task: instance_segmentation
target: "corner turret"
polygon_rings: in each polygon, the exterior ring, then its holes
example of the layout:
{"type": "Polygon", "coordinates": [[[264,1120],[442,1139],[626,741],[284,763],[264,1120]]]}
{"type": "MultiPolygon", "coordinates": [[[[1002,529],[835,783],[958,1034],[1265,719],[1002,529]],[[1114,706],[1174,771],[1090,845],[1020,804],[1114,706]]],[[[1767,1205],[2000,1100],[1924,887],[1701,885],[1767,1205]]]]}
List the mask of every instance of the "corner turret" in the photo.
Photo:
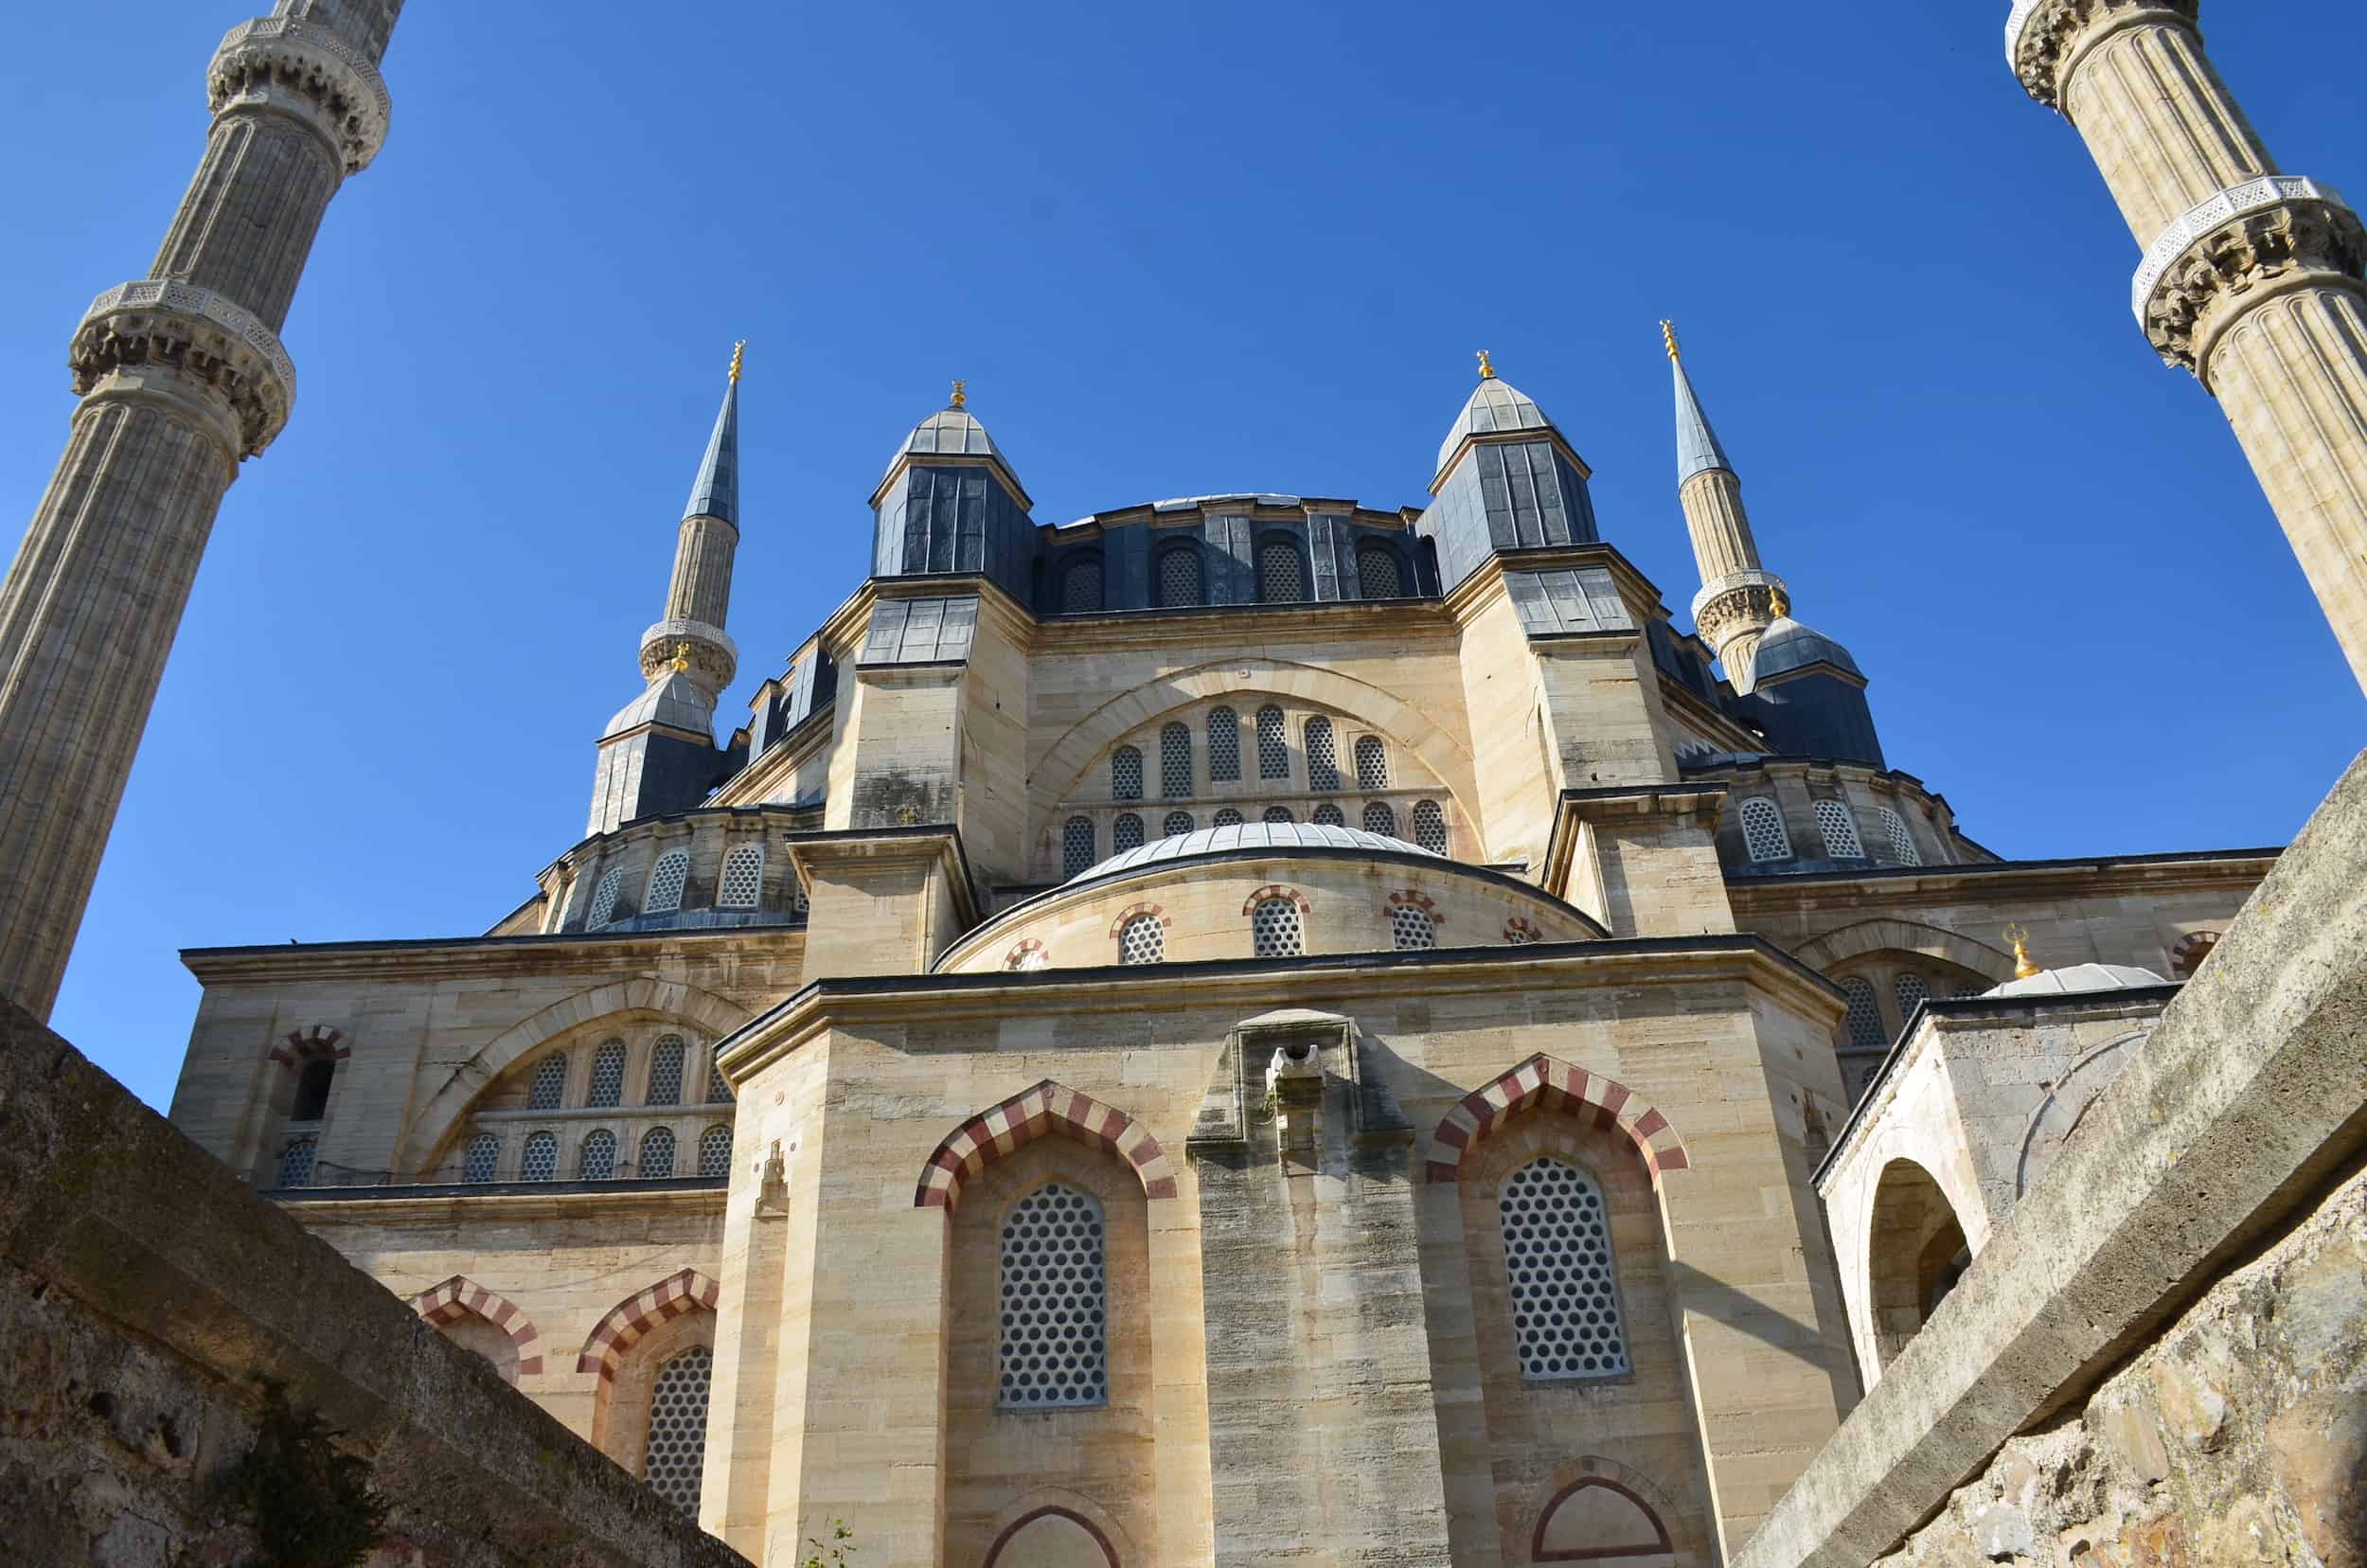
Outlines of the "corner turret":
{"type": "Polygon", "coordinates": [[[989,578],[1023,604],[1028,603],[1037,545],[1031,501],[1011,466],[977,417],[968,410],[966,383],[955,380],[950,404],[919,422],[897,449],[871,501],[876,513],[873,576],[882,578],[945,573],[979,574],[989,578]]]}
{"type": "Polygon", "coordinates": [[[1478,355],[1480,381],[1442,441],[1432,486],[1434,501],[1423,515],[1417,530],[1435,543],[1442,586],[1450,592],[1492,555],[1512,550],[1595,543],[1599,541],[1588,486],[1591,471],[1535,401],[1498,376],[1486,350],[1478,355]]]}

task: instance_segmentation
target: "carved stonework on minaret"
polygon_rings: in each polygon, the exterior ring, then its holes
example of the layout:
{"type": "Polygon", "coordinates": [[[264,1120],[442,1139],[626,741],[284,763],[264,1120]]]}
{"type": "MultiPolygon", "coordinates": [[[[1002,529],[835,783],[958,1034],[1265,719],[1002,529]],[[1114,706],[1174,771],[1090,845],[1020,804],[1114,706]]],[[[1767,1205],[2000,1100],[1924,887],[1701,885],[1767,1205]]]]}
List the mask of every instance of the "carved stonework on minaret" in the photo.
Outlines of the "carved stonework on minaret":
{"type": "Polygon", "coordinates": [[[1777,605],[1786,589],[1779,576],[1765,571],[1748,571],[1726,576],[1705,585],[1693,601],[1692,612],[1697,631],[1734,672],[1727,649],[1738,638],[1762,633],[1781,613],[1777,605]]]}
{"type": "Polygon", "coordinates": [[[108,374],[133,366],[166,366],[184,372],[222,395],[236,420],[240,440],[231,459],[260,455],[289,420],[295,391],[295,368],[276,334],[248,312],[209,290],[167,280],[148,279],[119,285],[96,298],[76,333],[68,352],[76,393],[88,396],[108,374]]]}
{"type": "Polygon", "coordinates": [[[2035,100],[2058,109],[2065,66],[2076,47],[2091,44],[2099,23],[2116,26],[2153,17],[2192,26],[2198,18],[2198,0],[2019,0],[2010,13],[2006,29],[2007,52],[2018,78],[2035,100]]]}
{"type": "Polygon", "coordinates": [[[2216,195],[2188,212],[2158,241],[2135,277],[2132,302],[2141,325],[2167,365],[2196,371],[2208,383],[2209,353],[2219,331],[2273,290],[2320,284],[2367,294],[2367,228],[2336,192],[2302,176],[2266,176],[2216,195]]]}
{"type": "Polygon", "coordinates": [[[378,69],[365,54],[331,30],[317,25],[277,16],[244,23],[229,31],[208,69],[209,104],[216,116],[233,107],[267,108],[303,117],[341,151],[347,175],[365,170],[383,145],[391,116],[391,97],[378,69]]]}

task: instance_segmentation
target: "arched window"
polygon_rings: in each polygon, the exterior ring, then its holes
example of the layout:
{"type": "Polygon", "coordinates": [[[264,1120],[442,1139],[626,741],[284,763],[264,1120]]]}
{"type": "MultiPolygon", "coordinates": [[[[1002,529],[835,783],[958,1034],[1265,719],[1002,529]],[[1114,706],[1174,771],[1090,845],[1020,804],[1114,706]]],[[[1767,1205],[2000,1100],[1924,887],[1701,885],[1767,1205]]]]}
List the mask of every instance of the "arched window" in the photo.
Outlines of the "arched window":
{"type": "Polygon", "coordinates": [[[1065,1568],[1120,1568],[1119,1557],[1102,1533],[1075,1512],[1056,1506],[1046,1506],[1030,1511],[1006,1528],[991,1546],[984,1568],[1044,1568],[1055,1563],[1065,1568]]]}
{"type": "Polygon", "coordinates": [[[717,1124],[707,1128],[700,1134],[698,1174],[704,1178],[725,1178],[730,1174],[733,1131],[728,1125],[717,1124]]]}
{"type": "Polygon", "coordinates": [[[1208,742],[1211,780],[1216,781],[1238,781],[1241,776],[1238,722],[1236,711],[1228,707],[1218,707],[1208,715],[1208,742]]]}
{"type": "Polygon", "coordinates": [[[1113,823],[1112,852],[1121,852],[1141,846],[1146,838],[1145,824],[1137,813],[1122,813],[1113,823]]]}
{"type": "Polygon", "coordinates": [[[1389,785],[1389,772],[1384,742],[1377,736],[1366,735],[1359,738],[1354,748],[1358,788],[1368,792],[1386,789],[1389,785]]]}
{"type": "Polygon", "coordinates": [[[1903,1031],[1917,1007],[1931,998],[1930,984],[1920,975],[1903,971],[1894,977],[1894,992],[1903,1031]]]}
{"type": "Polygon", "coordinates": [[[1431,915],[1420,908],[1398,904],[1391,909],[1391,922],[1394,949],[1397,951],[1423,951],[1437,947],[1435,923],[1431,915]]]}
{"type": "Polygon", "coordinates": [[[621,894],[624,872],[621,867],[613,867],[602,875],[596,886],[592,901],[586,917],[586,930],[602,928],[612,920],[616,903],[621,894]]]}
{"type": "Polygon", "coordinates": [[[290,1138],[282,1147],[276,1169],[276,1185],[280,1188],[305,1187],[312,1184],[316,1164],[319,1140],[316,1135],[307,1133],[290,1138]]]}
{"type": "Polygon", "coordinates": [[[1187,834],[1195,829],[1195,820],[1189,811],[1174,811],[1167,814],[1163,825],[1164,835],[1172,837],[1187,834]]]}
{"type": "Polygon", "coordinates": [[[498,1176],[499,1144],[497,1136],[490,1132],[480,1132],[470,1138],[463,1159],[462,1181],[471,1184],[492,1183],[498,1176]]]}
{"type": "Polygon", "coordinates": [[[1887,806],[1876,806],[1878,821],[1888,843],[1893,860],[1897,864],[1912,866],[1921,865],[1922,862],[1919,850],[1906,822],[1897,811],[1887,806]]]}
{"type": "Polygon", "coordinates": [[[1740,802],[1740,816],[1747,850],[1753,863],[1788,860],[1791,855],[1789,841],[1780,810],[1774,801],[1766,797],[1750,797],[1740,802]]]}
{"type": "Polygon", "coordinates": [[[1394,811],[1386,803],[1377,801],[1367,803],[1362,811],[1362,827],[1365,831],[1390,837],[1397,835],[1397,824],[1394,811]]]}
{"type": "Polygon", "coordinates": [[[1001,1264],[1002,1325],[998,1403],[1006,1410],[1097,1406],[1108,1401],[1105,1220],[1100,1203],[1088,1194],[1056,1182],[1036,1189],[1011,1207],[1002,1227],[1001,1264]]]}
{"type": "Polygon", "coordinates": [[[563,1052],[553,1052],[539,1063],[530,1083],[527,1103],[528,1110],[553,1110],[561,1108],[563,1102],[568,1060],[563,1052]]]}
{"type": "Polygon", "coordinates": [[[1230,808],[1219,809],[1214,816],[1212,824],[1213,828],[1240,827],[1245,820],[1239,811],[1230,808]]]}
{"type": "Polygon", "coordinates": [[[1863,858],[1863,850],[1854,819],[1845,804],[1831,800],[1818,800],[1813,803],[1813,812],[1828,858],[1863,858]]]}
{"type": "Polygon", "coordinates": [[[1252,912],[1254,955],[1258,957],[1300,955],[1304,953],[1304,927],[1302,916],[1295,900],[1286,897],[1271,897],[1256,903],[1252,912]]]}
{"type": "Polygon", "coordinates": [[[651,1489],[695,1519],[700,1500],[713,1360],[711,1348],[696,1345],[668,1360],[658,1371],[652,1389],[642,1474],[651,1489]]]}
{"type": "Polygon", "coordinates": [[[1928,1170],[1911,1159],[1897,1158],[1887,1164],[1877,1183],[1869,1230],[1870,1265],[1868,1286],[1878,1368],[1887,1368],[1929,1318],[1969,1265],[1970,1256],[1965,1234],[1944,1189],[1928,1170]]]}
{"type": "Polygon", "coordinates": [[[1256,716],[1256,725],[1260,778],[1265,779],[1288,779],[1290,773],[1289,757],[1285,735],[1283,715],[1279,707],[1270,705],[1260,709],[1256,716]]]}
{"type": "Polygon", "coordinates": [[[1396,552],[1384,544],[1367,541],[1358,546],[1357,562],[1361,597],[1366,599],[1379,599],[1406,597],[1401,564],[1396,552]]]}
{"type": "Polygon", "coordinates": [[[1849,1043],[1855,1049],[1880,1049],[1888,1043],[1887,1032],[1879,1015],[1873,985],[1864,978],[1852,976],[1840,980],[1840,987],[1847,1003],[1846,1028],[1849,1043]]]}
{"type": "Polygon", "coordinates": [[[2180,939],[2171,952],[2171,976],[2181,981],[2193,978],[2221,938],[2220,931],[2204,929],[2191,932],[2180,939]]]}
{"type": "Polygon", "coordinates": [[[1260,603],[1300,603],[1306,599],[1306,570],[1303,557],[1295,543],[1285,539],[1272,539],[1259,545],[1256,555],[1256,571],[1258,597],[1260,603]]]}
{"type": "Polygon", "coordinates": [[[1266,808],[1262,814],[1262,821],[1268,824],[1289,824],[1294,822],[1295,818],[1290,809],[1279,805],[1266,808]]]}
{"type": "Polygon", "coordinates": [[[1116,748],[1111,757],[1112,798],[1122,801],[1141,800],[1144,794],[1144,772],[1142,753],[1135,747],[1129,745],[1116,748]]]}
{"type": "Polygon", "coordinates": [[[676,1143],[673,1131],[662,1127],[648,1131],[642,1140],[636,1174],[645,1179],[665,1179],[674,1176],[676,1143]]]}
{"type": "Polygon", "coordinates": [[[735,1097],[720,1065],[711,1060],[706,1099],[708,1103],[727,1104],[734,1103],[735,1097]]]}
{"type": "Polygon", "coordinates": [[[1317,806],[1310,816],[1314,824],[1344,828],[1344,815],[1336,804],[1326,802],[1317,806]]]}
{"type": "Polygon", "coordinates": [[[673,1105],[681,1103],[684,1084],[686,1046],[681,1035],[669,1034],[661,1037],[653,1047],[648,1092],[644,1102],[650,1105],[673,1105]]]}
{"type": "Polygon", "coordinates": [[[324,1116],[337,1064],[334,1057],[321,1056],[306,1060],[299,1076],[289,1120],[297,1123],[320,1121],[324,1116]]]}
{"type": "Polygon", "coordinates": [[[1196,546],[1187,543],[1165,549],[1158,558],[1155,578],[1159,607],[1199,606],[1202,597],[1201,563],[1196,546]]]}
{"type": "Polygon", "coordinates": [[[581,1181],[602,1181],[612,1179],[615,1172],[615,1138],[613,1132],[603,1129],[595,1131],[586,1135],[579,1148],[578,1179],[581,1181]]]}
{"type": "Polygon", "coordinates": [[[555,1133],[545,1131],[530,1133],[524,1147],[520,1173],[521,1180],[530,1182],[550,1181],[556,1179],[558,1165],[558,1145],[555,1133]]]}
{"type": "Polygon", "coordinates": [[[1060,601],[1062,614],[1095,613],[1103,609],[1104,601],[1102,563],[1097,555],[1087,555],[1069,563],[1062,573],[1060,601]]]}
{"type": "Polygon", "coordinates": [[[1520,1168],[1504,1183],[1499,1203],[1515,1343],[1523,1378],[1535,1381],[1582,1380],[1620,1375],[1629,1370],[1629,1359],[1615,1286],[1615,1269],[1603,1196],[1593,1181],[1575,1167],[1558,1159],[1539,1158],[1520,1168]]]}
{"type": "Polygon", "coordinates": [[[676,912],[681,908],[689,864],[689,852],[685,849],[674,849],[661,855],[653,865],[647,886],[642,912],[649,914],[676,912]]]}
{"type": "Polygon", "coordinates": [[[1637,1568],[1654,1568],[1675,1560],[1674,1545],[1664,1523],[1650,1506],[1623,1485],[1600,1477],[1587,1476],[1571,1483],[1554,1496],[1539,1515],[1531,1543],[1530,1559],[1537,1562],[1591,1561],[1635,1564],[1637,1568]]]}
{"type": "Polygon", "coordinates": [[[761,844],[742,844],[732,848],[724,859],[716,904],[721,908],[752,909],[759,907],[765,859],[765,849],[761,844]]]}
{"type": "Polygon", "coordinates": [[[1166,798],[1186,798],[1193,794],[1193,767],[1191,733],[1182,722],[1171,722],[1163,727],[1161,738],[1162,793],[1166,798]]]}
{"type": "Polygon", "coordinates": [[[1096,837],[1095,826],[1089,817],[1074,816],[1066,822],[1063,831],[1063,875],[1074,878],[1095,864],[1096,837]]]}
{"type": "Polygon", "coordinates": [[[1122,966],[1157,965],[1164,961],[1164,928],[1159,916],[1146,913],[1133,916],[1124,922],[1119,931],[1119,960],[1122,966]]]}
{"type": "Polygon", "coordinates": [[[600,1046],[594,1059],[590,1086],[585,1104],[591,1107],[613,1107],[620,1105],[626,1060],[626,1047],[620,1040],[610,1040],[600,1046]]]}
{"type": "Polygon", "coordinates": [[[1448,845],[1447,829],[1442,810],[1436,801],[1424,800],[1416,803],[1413,811],[1412,819],[1415,841],[1421,847],[1442,854],[1446,852],[1448,845]]]}
{"type": "Polygon", "coordinates": [[[1332,725],[1326,717],[1316,716],[1308,719],[1304,728],[1304,739],[1308,766],[1309,789],[1319,791],[1337,791],[1341,786],[1332,725]]]}

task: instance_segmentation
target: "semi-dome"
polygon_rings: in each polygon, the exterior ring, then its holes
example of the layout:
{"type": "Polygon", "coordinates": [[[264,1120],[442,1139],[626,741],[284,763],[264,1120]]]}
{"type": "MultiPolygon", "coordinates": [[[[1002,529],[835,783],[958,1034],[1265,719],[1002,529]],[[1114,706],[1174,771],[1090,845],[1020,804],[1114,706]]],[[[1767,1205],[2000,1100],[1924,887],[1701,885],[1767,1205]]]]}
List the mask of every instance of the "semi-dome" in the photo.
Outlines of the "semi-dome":
{"type": "Polygon", "coordinates": [[[1448,433],[1438,452],[1436,471],[1443,472],[1462,442],[1472,436],[1550,431],[1555,428],[1535,401],[1504,380],[1491,376],[1480,382],[1448,433]]]}
{"type": "Polygon", "coordinates": [[[1770,624],[1751,656],[1753,686],[1762,686],[1780,676],[1803,670],[1820,663],[1828,664],[1862,680],[1862,674],[1850,653],[1839,642],[1785,615],[1770,624]]]}
{"type": "Polygon", "coordinates": [[[2154,971],[2138,967],[2097,963],[2084,963],[2058,969],[2045,970],[2028,977],[2005,982],[1984,993],[1987,998],[2059,994],[2073,994],[2166,986],[2172,983],[2154,971]]]}
{"type": "Polygon", "coordinates": [[[961,455],[992,458],[1008,464],[981,422],[964,407],[951,406],[922,419],[892,455],[886,472],[891,472],[905,456],[961,455]]]}
{"type": "Polygon", "coordinates": [[[1443,860],[1443,855],[1407,841],[1350,828],[1317,824],[1259,822],[1206,829],[1153,840],[1098,862],[1067,881],[1073,884],[1146,865],[1200,855],[1240,850],[1313,848],[1413,855],[1443,860]]]}

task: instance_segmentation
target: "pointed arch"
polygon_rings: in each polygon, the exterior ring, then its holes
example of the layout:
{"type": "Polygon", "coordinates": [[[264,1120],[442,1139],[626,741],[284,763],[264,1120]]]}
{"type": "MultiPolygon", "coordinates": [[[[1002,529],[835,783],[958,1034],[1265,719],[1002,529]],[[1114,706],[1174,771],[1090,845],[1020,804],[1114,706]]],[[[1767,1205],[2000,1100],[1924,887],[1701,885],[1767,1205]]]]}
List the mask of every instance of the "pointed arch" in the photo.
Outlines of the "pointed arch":
{"type": "Polygon", "coordinates": [[[411,1298],[411,1306],[419,1316],[439,1327],[473,1314],[508,1335],[518,1356],[517,1370],[519,1377],[539,1376],[543,1368],[538,1328],[523,1310],[500,1294],[457,1274],[411,1298]]]}
{"type": "Polygon", "coordinates": [[[1036,1524],[1063,1523],[1084,1535],[1099,1551],[1108,1568],[1121,1568],[1121,1559],[1103,1530],[1077,1511],[1069,1507],[1055,1505],[1038,1507],[1012,1522],[1002,1530],[989,1548],[986,1560],[987,1568],[1009,1568],[1004,1554],[1022,1532],[1036,1524]]]}
{"type": "Polygon", "coordinates": [[[1533,1106],[1579,1116],[1593,1125],[1621,1131],[1635,1147],[1657,1190],[1665,1171],[1689,1168],[1691,1160],[1676,1129],[1659,1110],[1617,1081],[1539,1053],[1465,1097],[1437,1124],[1427,1159],[1430,1182],[1457,1182],[1461,1167],[1475,1147],[1515,1114],[1533,1106]]]}
{"type": "Polygon", "coordinates": [[[1039,1136],[1056,1133],[1117,1155],[1131,1167],[1149,1199],[1175,1198],[1178,1188],[1172,1164],[1159,1141],[1129,1115],[1048,1078],[969,1119],[938,1146],[926,1162],[915,1191],[914,1207],[956,1208],[964,1181],[1039,1136]]]}
{"type": "Polygon", "coordinates": [[[589,1335],[576,1365],[579,1374],[596,1373],[604,1382],[614,1380],[622,1358],[650,1328],[702,1308],[713,1311],[721,1295],[717,1282],[693,1268],[686,1268],[626,1299],[603,1316],[589,1335]]]}
{"type": "Polygon", "coordinates": [[[1864,919],[1820,935],[1793,950],[1794,957],[1823,973],[1852,959],[1880,952],[1904,952],[1949,963],[2001,983],[2012,978],[2016,962],[2010,953],[1956,932],[1920,922],[1891,918],[1864,919]]]}
{"type": "Polygon", "coordinates": [[[269,1054],[270,1060],[290,1066],[316,1060],[347,1060],[350,1055],[350,1048],[343,1043],[344,1037],[341,1030],[331,1025],[315,1025],[289,1031],[282,1045],[275,1045],[269,1054]]]}

